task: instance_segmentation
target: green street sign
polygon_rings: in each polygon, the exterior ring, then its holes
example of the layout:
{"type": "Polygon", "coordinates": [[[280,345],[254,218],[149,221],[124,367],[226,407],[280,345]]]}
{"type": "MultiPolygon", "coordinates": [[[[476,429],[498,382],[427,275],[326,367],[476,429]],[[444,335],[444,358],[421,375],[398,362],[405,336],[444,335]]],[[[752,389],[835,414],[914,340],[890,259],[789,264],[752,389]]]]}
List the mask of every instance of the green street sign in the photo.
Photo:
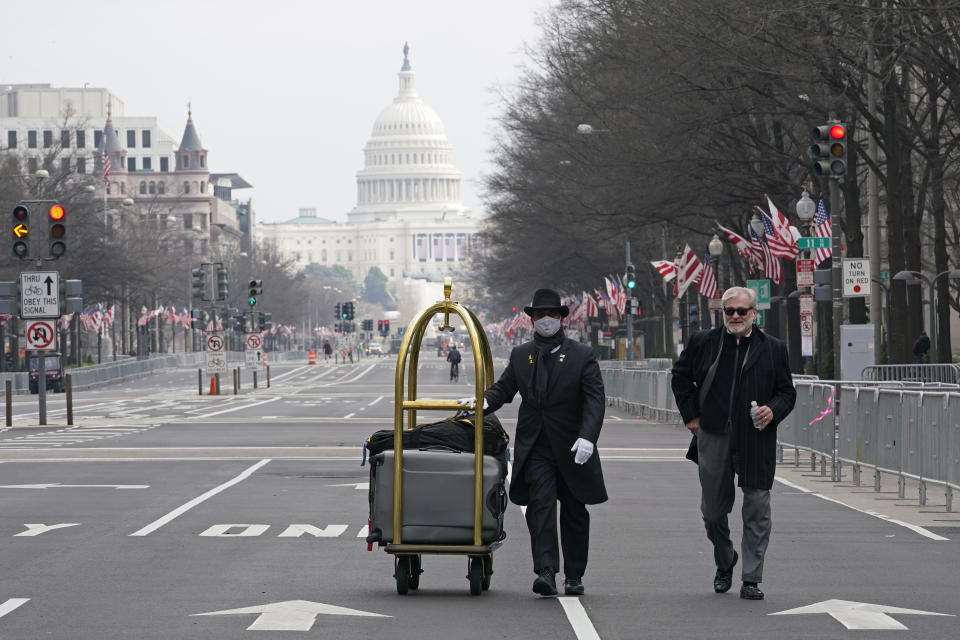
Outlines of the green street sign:
{"type": "Polygon", "coordinates": [[[829,237],[824,238],[818,237],[800,237],[797,242],[799,249],[825,249],[831,246],[829,237]]]}
{"type": "Polygon", "coordinates": [[[747,280],[746,285],[747,288],[754,289],[757,293],[758,309],[764,309],[769,308],[771,295],[771,281],[768,279],[759,279],[755,280],[747,280]]]}
{"type": "Polygon", "coordinates": [[[881,281],[885,281],[889,279],[889,272],[885,271],[881,271],[880,274],[880,279],[881,281]]]}

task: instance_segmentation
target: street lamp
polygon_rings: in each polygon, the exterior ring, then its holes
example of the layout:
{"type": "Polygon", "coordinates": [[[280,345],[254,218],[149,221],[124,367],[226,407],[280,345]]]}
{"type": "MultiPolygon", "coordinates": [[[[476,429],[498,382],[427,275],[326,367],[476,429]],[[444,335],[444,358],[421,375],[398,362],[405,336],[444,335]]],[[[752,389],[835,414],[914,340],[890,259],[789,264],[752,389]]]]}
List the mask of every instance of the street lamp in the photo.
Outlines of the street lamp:
{"type": "Polygon", "coordinates": [[[816,211],[816,205],[810,197],[806,185],[803,188],[801,197],[796,204],[795,208],[798,216],[805,225],[809,225],[814,219],[816,211]]]}
{"type": "Polygon", "coordinates": [[[757,236],[759,238],[764,238],[764,230],[763,223],[760,218],[758,213],[754,212],[749,223],[752,230],[757,236]]]}
{"type": "Polygon", "coordinates": [[[937,330],[936,317],[935,294],[935,287],[937,280],[944,276],[948,276],[949,279],[956,280],[960,279],[960,269],[952,269],[941,272],[931,279],[928,278],[918,271],[908,270],[902,270],[895,274],[892,279],[905,281],[906,285],[919,284],[921,280],[928,284],[929,292],[928,301],[930,306],[929,313],[929,337],[931,342],[930,351],[930,355],[931,363],[935,362],[937,330]]]}
{"type": "MultiPolygon", "coordinates": [[[[723,243],[715,233],[708,244],[708,252],[710,256],[714,271],[718,287],[722,293],[723,289],[721,278],[720,267],[720,261],[723,251],[723,243]]],[[[715,326],[720,326],[722,319],[720,316],[721,312],[722,311],[715,311],[715,326]]]]}

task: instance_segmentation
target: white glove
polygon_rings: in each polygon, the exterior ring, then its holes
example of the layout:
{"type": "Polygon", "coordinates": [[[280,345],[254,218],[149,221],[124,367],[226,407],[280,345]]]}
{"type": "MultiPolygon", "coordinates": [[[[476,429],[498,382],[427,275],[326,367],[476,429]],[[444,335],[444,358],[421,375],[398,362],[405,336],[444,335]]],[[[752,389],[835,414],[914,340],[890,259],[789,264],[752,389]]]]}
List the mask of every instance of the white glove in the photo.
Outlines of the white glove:
{"type": "MultiPolygon", "coordinates": [[[[475,397],[467,397],[465,398],[461,398],[457,400],[458,404],[462,407],[469,408],[473,408],[475,401],[475,397]]],[[[486,398],[484,398],[483,405],[483,409],[486,410],[489,406],[486,398]]]]}
{"type": "Polygon", "coordinates": [[[590,441],[583,438],[578,438],[571,449],[571,451],[575,453],[575,462],[581,465],[587,462],[594,452],[594,445],[590,441]]]}

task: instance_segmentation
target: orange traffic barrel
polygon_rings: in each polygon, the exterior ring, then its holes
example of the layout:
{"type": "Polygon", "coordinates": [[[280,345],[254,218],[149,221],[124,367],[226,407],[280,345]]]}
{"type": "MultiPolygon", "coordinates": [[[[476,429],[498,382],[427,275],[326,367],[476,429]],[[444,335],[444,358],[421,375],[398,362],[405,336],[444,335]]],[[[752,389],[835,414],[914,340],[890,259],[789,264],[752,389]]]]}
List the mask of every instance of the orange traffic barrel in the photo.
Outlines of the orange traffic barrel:
{"type": "Polygon", "coordinates": [[[312,350],[311,349],[308,353],[308,365],[312,365],[316,364],[316,351],[312,350]]]}

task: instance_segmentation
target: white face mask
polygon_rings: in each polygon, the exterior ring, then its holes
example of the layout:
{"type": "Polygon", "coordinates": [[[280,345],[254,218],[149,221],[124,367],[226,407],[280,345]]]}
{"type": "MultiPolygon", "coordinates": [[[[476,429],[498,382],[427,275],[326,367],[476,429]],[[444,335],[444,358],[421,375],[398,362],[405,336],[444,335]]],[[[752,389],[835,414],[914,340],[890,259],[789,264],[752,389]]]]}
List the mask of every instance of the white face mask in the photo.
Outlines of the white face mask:
{"type": "Polygon", "coordinates": [[[545,316],[533,322],[536,333],[544,337],[549,337],[554,335],[561,329],[561,320],[550,316],[545,316]]]}

